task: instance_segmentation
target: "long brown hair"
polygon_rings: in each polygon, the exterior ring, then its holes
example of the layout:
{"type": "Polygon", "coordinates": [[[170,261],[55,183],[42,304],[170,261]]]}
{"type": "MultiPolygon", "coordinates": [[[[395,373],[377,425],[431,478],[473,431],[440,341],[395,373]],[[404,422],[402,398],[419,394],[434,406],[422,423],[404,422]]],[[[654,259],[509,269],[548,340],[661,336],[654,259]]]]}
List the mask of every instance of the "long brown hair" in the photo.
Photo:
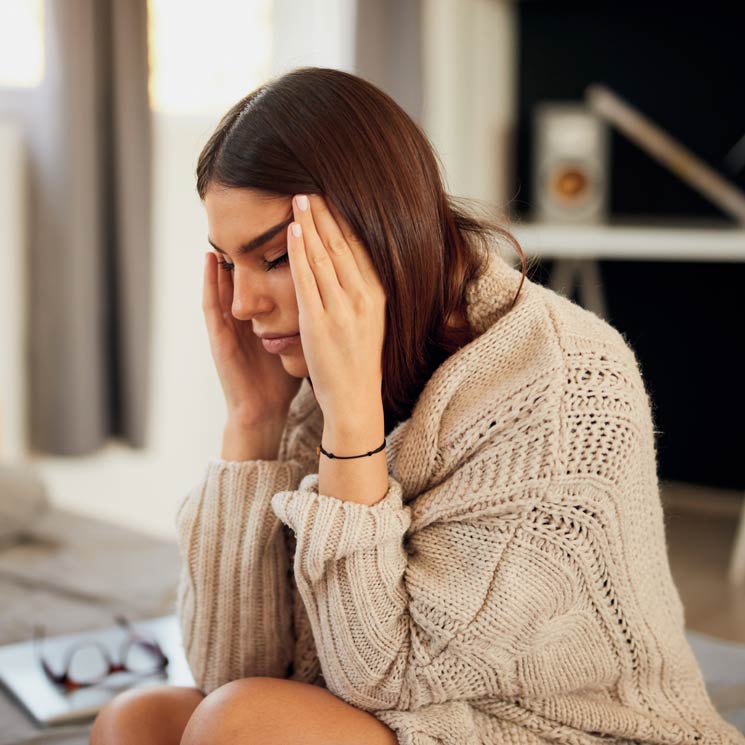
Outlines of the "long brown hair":
{"type": "Polygon", "coordinates": [[[364,79],[341,70],[303,66],[267,82],[240,100],[224,115],[199,156],[196,174],[198,195],[203,200],[209,184],[254,189],[273,194],[320,193],[338,210],[368,250],[386,291],[386,330],[382,363],[382,389],[386,434],[400,421],[408,417],[428,378],[447,357],[475,338],[465,312],[465,285],[484,271],[483,251],[496,235],[511,244],[521,257],[523,275],[513,305],[527,274],[526,259],[516,239],[495,220],[477,216],[463,205],[470,201],[444,193],[441,164],[426,134],[389,95],[364,79]],[[466,319],[464,326],[450,327],[447,321],[458,318],[466,319]]]}

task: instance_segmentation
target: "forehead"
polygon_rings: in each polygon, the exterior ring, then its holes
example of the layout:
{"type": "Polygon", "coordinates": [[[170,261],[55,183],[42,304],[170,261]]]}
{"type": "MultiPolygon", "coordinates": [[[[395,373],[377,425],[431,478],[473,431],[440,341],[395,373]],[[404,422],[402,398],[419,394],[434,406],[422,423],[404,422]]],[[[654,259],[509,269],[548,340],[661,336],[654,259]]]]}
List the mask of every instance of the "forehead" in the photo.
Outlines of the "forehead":
{"type": "Polygon", "coordinates": [[[204,200],[209,228],[209,239],[215,245],[229,251],[236,245],[248,242],[276,225],[292,213],[291,195],[285,196],[272,195],[252,189],[211,187],[206,191],[204,200]]]}
{"type": "Polygon", "coordinates": [[[291,196],[284,196],[272,195],[253,189],[216,187],[208,188],[205,194],[204,202],[209,220],[222,223],[243,222],[247,221],[255,224],[262,220],[268,220],[284,213],[291,204],[291,196]]]}

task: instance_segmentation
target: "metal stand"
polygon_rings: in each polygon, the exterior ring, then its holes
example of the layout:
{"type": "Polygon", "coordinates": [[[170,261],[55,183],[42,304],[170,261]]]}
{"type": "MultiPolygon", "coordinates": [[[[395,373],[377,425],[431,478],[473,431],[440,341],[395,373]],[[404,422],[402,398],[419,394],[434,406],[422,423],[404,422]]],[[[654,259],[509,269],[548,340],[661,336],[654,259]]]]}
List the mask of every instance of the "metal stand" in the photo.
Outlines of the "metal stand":
{"type": "Polygon", "coordinates": [[[577,288],[582,306],[604,319],[608,319],[607,309],[598,262],[593,259],[567,259],[557,258],[549,280],[551,290],[571,298],[573,290],[577,288]]]}

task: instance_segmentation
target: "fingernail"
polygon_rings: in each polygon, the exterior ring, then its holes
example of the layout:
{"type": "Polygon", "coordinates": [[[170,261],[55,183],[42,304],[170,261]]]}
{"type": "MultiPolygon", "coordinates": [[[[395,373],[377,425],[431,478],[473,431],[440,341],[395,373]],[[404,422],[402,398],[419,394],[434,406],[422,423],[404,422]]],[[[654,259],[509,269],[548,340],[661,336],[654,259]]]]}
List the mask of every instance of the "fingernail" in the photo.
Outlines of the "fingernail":
{"type": "Polygon", "coordinates": [[[296,197],[296,201],[299,209],[303,211],[306,211],[308,207],[308,199],[306,195],[300,195],[296,197]]]}
{"type": "Polygon", "coordinates": [[[292,224],[291,228],[292,232],[295,237],[300,237],[302,232],[301,227],[299,223],[296,222],[292,224]]]}

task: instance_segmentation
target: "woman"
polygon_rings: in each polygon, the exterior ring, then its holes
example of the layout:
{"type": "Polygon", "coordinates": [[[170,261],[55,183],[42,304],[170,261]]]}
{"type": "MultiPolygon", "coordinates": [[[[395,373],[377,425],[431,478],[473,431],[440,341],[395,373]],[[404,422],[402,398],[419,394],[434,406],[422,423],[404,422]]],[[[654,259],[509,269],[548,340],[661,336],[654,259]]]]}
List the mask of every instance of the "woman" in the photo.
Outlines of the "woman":
{"type": "Polygon", "coordinates": [[[468,215],[444,192],[437,160],[424,134],[388,96],[364,80],[339,70],[301,67],[259,88],[228,111],[198,158],[197,189],[206,206],[212,252],[206,258],[203,310],[228,412],[220,458],[210,458],[203,480],[183,499],[176,516],[183,564],[177,609],[196,688],[163,688],[126,692],[101,712],[92,731],[92,743],[324,743],[712,743],[745,742],[713,709],[685,636],[683,610],[668,567],[650,405],[634,354],[619,333],[600,318],[525,277],[499,255],[499,243],[511,239],[497,224],[468,215]]]}

